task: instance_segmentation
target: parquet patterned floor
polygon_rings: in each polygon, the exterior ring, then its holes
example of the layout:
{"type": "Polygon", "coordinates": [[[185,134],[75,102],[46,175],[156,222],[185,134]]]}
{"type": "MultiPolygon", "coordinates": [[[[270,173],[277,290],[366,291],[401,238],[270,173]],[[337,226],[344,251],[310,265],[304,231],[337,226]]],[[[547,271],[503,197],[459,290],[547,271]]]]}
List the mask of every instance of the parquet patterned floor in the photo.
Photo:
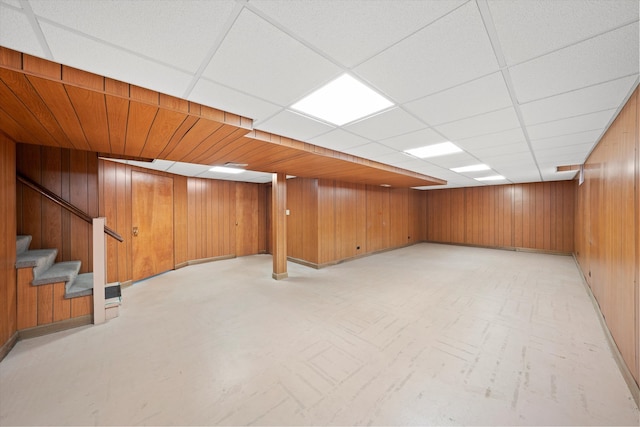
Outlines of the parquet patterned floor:
{"type": "Polygon", "coordinates": [[[101,326],[86,327],[20,342],[0,365],[0,425],[29,424],[286,425],[640,425],[640,414],[616,365],[572,257],[430,244],[420,244],[317,270],[289,263],[289,280],[271,280],[271,256],[259,255],[193,266],[154,277],[124,290],[120,316],[101,326]]]}

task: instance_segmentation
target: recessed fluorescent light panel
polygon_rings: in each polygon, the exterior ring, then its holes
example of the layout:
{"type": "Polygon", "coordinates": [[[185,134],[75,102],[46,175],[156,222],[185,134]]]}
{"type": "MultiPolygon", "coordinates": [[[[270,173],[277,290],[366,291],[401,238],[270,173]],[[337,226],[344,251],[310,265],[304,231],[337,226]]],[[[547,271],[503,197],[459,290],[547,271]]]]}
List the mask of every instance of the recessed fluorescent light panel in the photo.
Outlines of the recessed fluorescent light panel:
{"type": "Polygon", "coordinates": [[[381,111],[394,105],[393,103],[346,73],[291,106],[292,109],[302,113],[339,126],[346,124],[381,111]]]}
{"type": "Polygon", "coordinates": [[[475,164],[477,165],[472,165],[468,166],[453,168],[449,169],[451,170],[458,173],[470,172],[481,171],[490,170],[490,167],[485,164],[475,164]]]}
{"type": "Polygon", "coordinates": [[[477,178],[474,178],[479,181],[489,181],[504,180],[505,178],[504,176],[500,175],[492,175],[494,176],[490,176],[477,178]]]}
{"type": "Polygon", "coordinates": [[[219,166],[215,166],[209,169],[210,172],[212,172],[232,174],[239,174],[244,172],[246,170],[242,169],[229,167],[219,166]]]}
{"type": "Polygon", "coordinates": [[[413,156],[420,158],[427,158],[439,156],[460,152],[463,150],[450,142],[445,142],[432,145],[411,149],[405,150],[405,152],[413,156]]]}

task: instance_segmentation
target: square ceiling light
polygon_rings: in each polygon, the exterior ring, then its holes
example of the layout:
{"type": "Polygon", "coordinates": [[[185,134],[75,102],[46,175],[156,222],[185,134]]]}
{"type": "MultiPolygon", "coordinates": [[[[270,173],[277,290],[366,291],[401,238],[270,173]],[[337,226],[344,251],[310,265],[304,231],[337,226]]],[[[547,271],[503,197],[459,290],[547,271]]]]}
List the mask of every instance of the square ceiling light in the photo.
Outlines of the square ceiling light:
{"type": "Polygon", "coordinates": [[[485,164],[475,164],[477,165],[472,165],[468,166],[453,168],[449,169],[457,173],[472,172],[490,170],[490,167],[485,164]]]}
{"type": "Polygon", "coordinates": [[[246,170],[232,167],[219,166],[215,166],[209,169],[210,172],[224,173],[231,174],[239,174],[245,172],[245,171],[246,170]]]}
{"type": "Polygon", "coordinates": [[[393,106],[393,103],[364,84],[347,74],[344,74],[292,105],[293,110],[335,125],[340,126],[371,115],[393,106]]]}
{"type": "Polygon", "coordinates": [[[502,180],[506,179],[504,176],[500,175],[493,175],[491,176],[490,176],[475,178],[478,181],[491,181],[502,180]]]}
{"type": "Polygon", "coordinates": [[[427,158],[439,156],[460,152],[463,150],[450,142],[445,142],[432,145],[416,148],[403,151],[415,157],[422,158],[427,158]]]}

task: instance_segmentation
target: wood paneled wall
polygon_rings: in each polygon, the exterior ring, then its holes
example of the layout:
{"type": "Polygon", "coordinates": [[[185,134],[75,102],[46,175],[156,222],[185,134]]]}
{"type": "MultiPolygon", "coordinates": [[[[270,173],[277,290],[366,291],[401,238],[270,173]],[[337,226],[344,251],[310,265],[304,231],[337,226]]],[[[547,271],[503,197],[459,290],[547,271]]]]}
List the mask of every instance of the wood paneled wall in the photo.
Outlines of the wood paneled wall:
{"type": "Polygon", "coordinates": [[[107,224],[124,237],[125,242],[119,243],[112,239],[108,239],[107,248],[107,269],[108,281],[129,282],[132,277],[131,252],[131,237],[132,219],[131,186],[132,172],[137,171],[171,177],[174,183],[174,267],[182,267],[190,261],[226,256],[240,256],[266,252],[266,208],[265,204],[266,190],[263,185],[255,184],[195,178],[148,170],[129,165],[104,160],[100,160],[100,215],[107,217],[107,224]]]}
{"type": "MultiPolygon", "coordinates": [[[[91,216],[105,216],[108,225],[124,237],[123,244],[107,236],[107,280],[125,282],[132,279],[131,246],[131,174],[134,170],[171,177],[174,182],[174,265],[179,267],[193,260],[228,255],[244,255],[266,252],[266,190],[264,185],[193,178],[148,170],[124,164],[98,159],[96,153],[26,144],[15,144],[17,154],[12,163],[12,178],[15,183],[15,164],[19,171],[83,210],[91,216]]],[[[17,202],[5,205],[17,207],[13,212],[17,217],[17,223],[9,234],[29,234],[33,236],[31,248],[58,248],[57,261],[78,260],[82,262],[81,272],[92,271],[91,226],[18,182],[14,197],[17,202]]]]}
{"type": "Polygon", "coordinates": [[[574,245],[574,210],[576,187],[576,181],[560,181],[552,182],[476,187],[456,189],[433,190],[425,192],[427,201],[427,227],[426,240],[435,242],[452,243],[505,248],[523,248],[564,253],[572,253],[574,245]]]}
{"type": "Polygon", "coordinates": [[[17,330],[16,297],[17,290],[15,262],[16,256],[16,244],[14,238],[16,227],[16,176],[15,172],[16,162],[16,144],[0,132],[0,204],[3,208],[0,223],[0,233],[3,237],[0,242],[0,349],[11,340],[17,330]]]}
{"type": "Polygon", "coordinates": [[[325,180],[296,178],[287,181],[287,197],[290,214],[288,221],[288,256],[317,265],[324,265],[333,263],[360,255],[419,242],[424,239],[424,216],[426,209],[425,200],[421,192],[415,190],[390,188],[325,180]]]}
{"type": "MultiPolygon", "coordinates": [[[[17,171],[30,178],[82,210],[92,217],[98,216],[98,159],[96,153],[27,144],[16,144],[16,163],[17,171]]],[[[31,249],[50,248],[58,248],[56,262],[78,260],[82,262],[80,273],[92,271],[92,226],[24,185],[17,183],[16,209],[17,213],[17,233],[32,235],[31,249]]]]}
{"type": "Polygon", "coordinates": [[[640,196],[639,192],[640,176],[639,166],[640,110],[638,88],[634,93],[587,160],[584,166],[584,182],[578,188],[576,223],[576,257],[587,281],[599,305],[608,327],[628,367],[638,383],[640,379],[640,279],[639,275],[640,229],[640,196]]]}

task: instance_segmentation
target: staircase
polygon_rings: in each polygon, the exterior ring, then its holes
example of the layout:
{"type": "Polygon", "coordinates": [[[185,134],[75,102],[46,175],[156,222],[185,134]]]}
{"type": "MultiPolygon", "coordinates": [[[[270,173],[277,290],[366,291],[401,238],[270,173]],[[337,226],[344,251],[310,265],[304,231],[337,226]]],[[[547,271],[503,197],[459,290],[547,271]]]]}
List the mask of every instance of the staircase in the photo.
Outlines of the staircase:
{"type": "MultiPolygon", "coordinates": [[[[18,330],[22,330],[83,317],[89,324],[93,308],[93,273],[78,274],[81,266],[81,261],[66,261],[56,263],[57,249],[29,249],[32,237],[28,235],[18,235],[16,241],[17,256],[16,261],[18,292],[17,298],[18,330]]],[[[105,297],[112,306],[119,305],[120,297],[120,284],[117,283],[105,288],[105,297]]]]}

